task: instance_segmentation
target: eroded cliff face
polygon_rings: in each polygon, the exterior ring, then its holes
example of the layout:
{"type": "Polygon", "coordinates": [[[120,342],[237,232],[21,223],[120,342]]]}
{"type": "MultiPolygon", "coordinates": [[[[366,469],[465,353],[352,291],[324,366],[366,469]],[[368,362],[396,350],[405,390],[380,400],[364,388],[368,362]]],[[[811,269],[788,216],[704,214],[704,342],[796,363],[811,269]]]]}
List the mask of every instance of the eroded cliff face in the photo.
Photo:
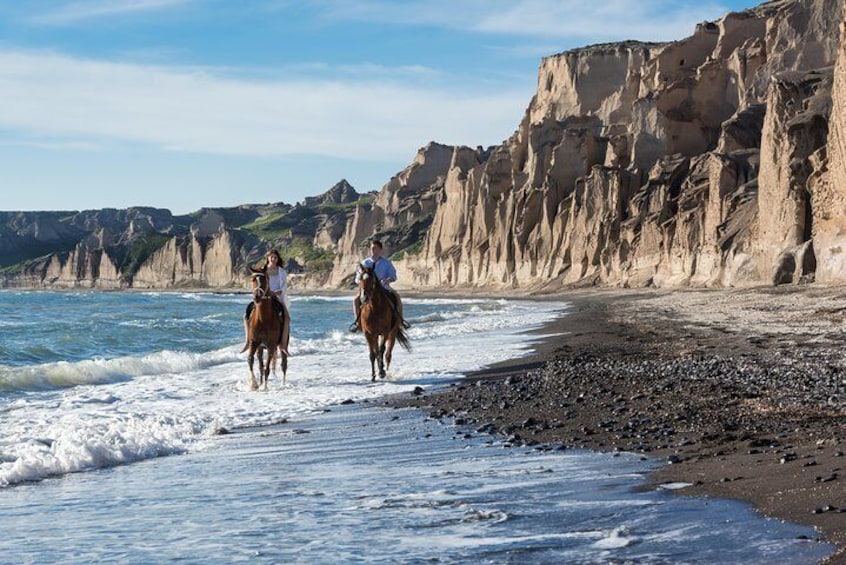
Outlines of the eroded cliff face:
{"type": "Polygon", "coordinates": [[[622,43],[574,50],[544,59],[539,69],[538,88],[515,135],[501,145],[484,150],[439,147],[436,159],[430,146],[421,150],[414,164],[389,183],[370,208],[361,207],[339,243],[333,281],[338,282],[353,269],[363,250],[359,244],[371,235],[384,237],[396,252],[406,248],[388,229],[432,215],[423,243],[398,255],[401,278],[419,288],[457,286],[544,288],[590,284],[629,286],[736,285],[793,283],[846,278],[846,261],[843,256],[846,188],[844,57],[841,42],[842,0],[782,0],[698,26],[690,38],[668,44],[622,43]],[[417,197],[427,205],[410,206],[417,197]]]}
{"type": "Polygon", "coordinates": [[[132,288],[215,287],[230,287],[242,285],[243,273],[238,272],[238,265],[243,263],[237,255],[238,246],[234,244],[229,231],[221,230],[210,236],[202,237],[196,232],[185,238],[172,238],[150,256],[135,274],[132,280],[132,288]]]}
{"type": "MultiPolygon", "coordinates": [[[[846,280],[846,191],[846,46],[841,39],[838,57],[834,74],[834,81],[831,99],[832,108],[829,120],[829,133],[826,147],[812,156],[814,171],[809,179],[809,189],[812,195],[812,218],[813,246],[816,257],[816,279],[825,282],[841,281],[846,280]]],[[[846,24],[841,24],[840,32],[842,38],[846,38],[846,24]]]]}

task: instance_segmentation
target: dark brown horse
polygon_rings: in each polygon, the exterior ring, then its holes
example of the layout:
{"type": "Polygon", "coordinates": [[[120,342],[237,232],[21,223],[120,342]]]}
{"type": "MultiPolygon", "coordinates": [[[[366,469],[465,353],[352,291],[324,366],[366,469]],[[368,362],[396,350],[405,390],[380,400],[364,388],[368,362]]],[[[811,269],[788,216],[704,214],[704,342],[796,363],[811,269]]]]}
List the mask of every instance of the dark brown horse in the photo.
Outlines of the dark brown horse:
{"type": "Polygon", "coordinates": [[[372,267],[368,268],[361,265],[362,273],[359,282],[359,293],[361,302],[360,323],[369,347],[372,375],[372,381],[376,381],[376,364],[378,360],[379,374],[380,378],[385,378],[392,359],[392,350],[397,340],[406,350],[411,351],[410,344],[402,326],[393,298],[381,285],[372,267]]]}
{"type": "MultiPolygon", "coordinates": [[[[283,347],[282,341],[286,329],[280,320],[273,303],[275,299],[270,289],[265,265],[262,269],[250,268],[252,275],[252,292],[255,305],[248,322],[248,341],[249,345],[248,362],[251,376],[250,385],[251,390],[255,390],[261,386],[265,392],[268,388],[268,379],[272,367],[275,375],[275,370],[278,350],[281,355],[281,361],[283,376],[283,384],[285,384],[287,367],[287,355],[283,347]],[[256,382],[254,371],[254,359],[258,352],[259,368],[259,383],[256,382]],[[264,362],[264,355],[267,351],[267,363],[264,362]]],[[[287,313],[284,317],[286,326],[289,320],[287,313]]]]}

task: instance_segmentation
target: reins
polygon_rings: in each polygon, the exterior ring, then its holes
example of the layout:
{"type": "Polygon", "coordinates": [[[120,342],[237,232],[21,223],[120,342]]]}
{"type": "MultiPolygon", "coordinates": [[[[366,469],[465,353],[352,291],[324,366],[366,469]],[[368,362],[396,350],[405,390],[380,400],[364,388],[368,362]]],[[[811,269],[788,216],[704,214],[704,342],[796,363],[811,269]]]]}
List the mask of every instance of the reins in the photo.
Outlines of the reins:
{"type": "Polygon", "coordinates": [[[376,277],[375,268],[366,268],[363,262],[359,264],[363,270],[362,280],[368,281],[372,275],[374,281],[371,283],[367,283],[364,285],[370,284],[376,289],[369,293],[366,292],[367,288],[362,288],[360,293],[361,303],[363,305],[371,301],[372,297],[381,292],[384,296],[385,291],[378,279],[376,277]]]}
{"type": "MultiPolygon", "coordinates": [[[[268,286],[267,290],[260,283],[257,287],[253,292],[254,300],[267,300],[272,298],[272,294],[268,286]]],[[[253,279],[265,277],[266,279],[266,275],[262,273],[253,273],[252,276],[253,279]]]]}

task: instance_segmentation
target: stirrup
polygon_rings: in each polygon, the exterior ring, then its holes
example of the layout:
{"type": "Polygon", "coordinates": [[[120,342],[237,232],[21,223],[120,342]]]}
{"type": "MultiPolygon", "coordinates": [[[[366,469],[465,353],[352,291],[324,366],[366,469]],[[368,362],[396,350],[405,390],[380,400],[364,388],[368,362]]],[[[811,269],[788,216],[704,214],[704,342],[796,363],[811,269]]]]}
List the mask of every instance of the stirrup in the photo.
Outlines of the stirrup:
{"type": "Polygon", "coordinates": [[[359,331],[361,329],[358,323],[359,322],[353,322],[350,326],[348,331],[351,333],[355,333],[359,331]]]}

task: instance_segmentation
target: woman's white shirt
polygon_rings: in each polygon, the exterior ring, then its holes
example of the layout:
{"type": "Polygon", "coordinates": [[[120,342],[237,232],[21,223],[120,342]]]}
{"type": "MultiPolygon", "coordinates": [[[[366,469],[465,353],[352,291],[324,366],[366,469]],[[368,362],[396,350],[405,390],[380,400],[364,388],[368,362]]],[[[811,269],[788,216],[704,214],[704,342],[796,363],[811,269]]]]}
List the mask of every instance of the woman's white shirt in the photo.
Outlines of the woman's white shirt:
{"type": "Polygon", "coordinates": [[[288,307],[287,290],[287,274],[286,270],[280,267],[275,275],[268,273],[268,280],[270,289],[275,294],[280,291],[281,291],[280,301],[288,307]]]}

